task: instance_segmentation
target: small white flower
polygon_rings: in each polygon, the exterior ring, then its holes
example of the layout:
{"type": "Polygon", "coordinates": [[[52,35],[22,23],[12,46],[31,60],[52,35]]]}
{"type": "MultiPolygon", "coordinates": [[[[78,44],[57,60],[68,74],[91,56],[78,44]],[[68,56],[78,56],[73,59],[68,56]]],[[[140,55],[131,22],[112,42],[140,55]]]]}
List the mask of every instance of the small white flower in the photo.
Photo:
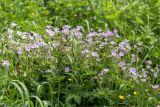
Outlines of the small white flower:
{"type": "Polygon", "coordinates": [[[20,36],[22,35],[22,32],[18,31],[17,30],[17,35],[20,36]]]}
{"type": "Polygon", "coordinates": [[[106,68],[102,70],[99,75],[101,75],[101,76],[106,74],[109,70],[110,69],[106,68]]]}
{"type": "Polygon", "coordinates": [[[12,24],[11,22],[11,27],[13,27],[17,26],[17,24],[13,22],[12,24]]]}
{"type": "Polygon", "coordinates": [[[153,76],[156,78],[158,75],[158,73],[156,72],[154,72],[153,76]]]}
{"type": "Polygon", "coordinates": [[[115,45],[117,43],[114,41],[109,42],[113,45],[115,45]]]}
{"type": "Polygon", "coordinates": [[[138,45],[142,45],[144,43],[140,42],[139,41],[138,45]]]}

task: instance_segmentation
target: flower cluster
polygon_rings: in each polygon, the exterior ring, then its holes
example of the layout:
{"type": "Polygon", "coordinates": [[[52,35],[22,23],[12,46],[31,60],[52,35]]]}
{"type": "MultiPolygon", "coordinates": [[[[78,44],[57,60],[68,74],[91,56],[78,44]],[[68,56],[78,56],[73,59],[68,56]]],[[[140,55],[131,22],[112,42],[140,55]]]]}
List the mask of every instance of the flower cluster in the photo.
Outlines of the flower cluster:
{"type": "MultiPolygon", "coordinates": [[[[15,29],[18,25],[13,22],[11,26],[7,31],[5,35],[3,35],[1,39],[2,43],[0,46],[0,57],[1,61],[2,69],[7,68],[15,71],[13,72],[19,73],[22,77],[32,73],[33,77],[38,76],[35,78],[43,78],[48,81],[53,78],[49,78],[54,76],[53,81],[63,81],[64,85],[68,88],[70,88],[69,84],[73,82],[80,83],[94,87],[98,86],[102,87],[106,90],[111,90],[109,89],[114,88],[111,93],[115,94],[113,98],[118,95],[117,99],[121,102],[130,100],[127,99],[137,97],[140,93],[132,90],[137,90],[136,85],[144,82],[147,86],[148,90],[152,90],[159,91],[159,83],[158,79],[160,75],[160,65],[155,63],[154,61],[147,57],[141,58],[141,51],[144,47],[142,42],[134,43],[130,40],[120,36],[117,30],[110,31],[106,31],[100,30],[96,31],[92,29],[87,33],[83,31],[84,27],[78,26],[72,29],[69,25],[65,25],[60,28],[55,27],[51,26],[47,26],[45,30],[46,32],[42,35],[35,32],[24,32],[19,29],[15,29]],[[122,88],[126,88],[128,96],[120,92],[122,88]],[[92,85],[88,84],[92,82],[94,83],[92,85]],[[117,94],[117,88],[119,92],[117,94]],[[34,75],[38,73],[38,75],[34,75]]],[[[103,91],[101,87],[98,91],[101,96],[106,96],[99,91],[103,91]]]]}

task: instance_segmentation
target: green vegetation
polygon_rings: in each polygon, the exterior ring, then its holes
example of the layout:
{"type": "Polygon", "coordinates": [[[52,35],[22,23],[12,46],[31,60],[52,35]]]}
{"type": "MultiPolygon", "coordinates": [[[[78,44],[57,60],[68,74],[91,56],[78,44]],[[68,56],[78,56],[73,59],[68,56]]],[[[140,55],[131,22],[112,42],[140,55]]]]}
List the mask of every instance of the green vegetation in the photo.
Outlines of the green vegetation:
{"type": "Polygon", "coordinates": [[[160,29],[160,0],[0,0],[0,31],[1,35],[0,40],[0,106],[5,107],[74,107],[130,107],[160,107],[160,29]]]}

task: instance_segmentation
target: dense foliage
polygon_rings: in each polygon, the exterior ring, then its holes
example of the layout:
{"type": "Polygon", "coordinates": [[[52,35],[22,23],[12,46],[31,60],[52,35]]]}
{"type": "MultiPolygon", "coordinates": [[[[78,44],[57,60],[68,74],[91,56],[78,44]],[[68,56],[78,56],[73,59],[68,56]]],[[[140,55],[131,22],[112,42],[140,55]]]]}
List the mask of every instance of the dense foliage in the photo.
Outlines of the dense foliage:
{"type": "Polygon", "coordinates": [[[0,43],[0,106],[15,107],[62,107],[92,106],[99,107],[111,106],[118,107],[124,106],[135,107],[160,107],[160,47],[160,0],[0,0],[0,33],[1,31],[0,43]]]}

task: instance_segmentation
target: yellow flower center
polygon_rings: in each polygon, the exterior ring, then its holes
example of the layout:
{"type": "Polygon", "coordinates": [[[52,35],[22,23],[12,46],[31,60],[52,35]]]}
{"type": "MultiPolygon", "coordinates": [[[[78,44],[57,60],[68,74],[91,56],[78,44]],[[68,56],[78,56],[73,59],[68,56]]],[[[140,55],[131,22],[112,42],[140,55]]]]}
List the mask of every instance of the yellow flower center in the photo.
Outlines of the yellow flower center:
{"type": "Polygon", "coordinates": [[[122,100],[124,100],[124,96],[120,95],[119,94],[119,99],[122,100]]]}
{"type": "Polygon", "coordinates": [[[139,94],[135,91],[132,93],[135,95],[139,94]]]}

